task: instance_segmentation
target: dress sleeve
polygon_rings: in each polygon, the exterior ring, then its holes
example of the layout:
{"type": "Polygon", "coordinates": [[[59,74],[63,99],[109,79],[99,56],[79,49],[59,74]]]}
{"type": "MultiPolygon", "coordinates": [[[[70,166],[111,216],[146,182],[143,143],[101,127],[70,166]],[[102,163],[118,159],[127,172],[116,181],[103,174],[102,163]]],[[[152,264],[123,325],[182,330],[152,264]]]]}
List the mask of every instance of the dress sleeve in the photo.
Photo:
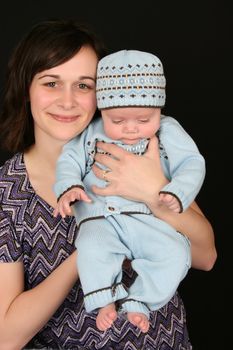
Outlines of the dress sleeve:
{"type": "Polygon", "coordinates": [[[9,217],[7,213],[3,211],[1,205],[0,207],[0,263],[5,262],[17,262],[22,260],[22,248],[20,243],[17,239],[16,230],[11,218],[9,217]]]}

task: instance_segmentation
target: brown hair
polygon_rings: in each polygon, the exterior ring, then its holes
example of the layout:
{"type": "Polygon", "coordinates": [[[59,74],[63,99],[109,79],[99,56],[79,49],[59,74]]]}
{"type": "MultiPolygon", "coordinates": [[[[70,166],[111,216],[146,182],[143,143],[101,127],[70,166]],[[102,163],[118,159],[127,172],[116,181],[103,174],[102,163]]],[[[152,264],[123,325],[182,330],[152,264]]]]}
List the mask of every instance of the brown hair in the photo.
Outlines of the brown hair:
{"type": "Polygon", "coordinates": [[[33,119],[31,113],[29,98],[29,89],[34,76],[41,71],[57,66],[69,60],[85,45],[91,46],[99,59],[105,55],[106,51],[104,46],[100,39],[85,25],[73,20],[49,20],[41,22],[34,26],[30,32],[21,40],[14,50],[8,63],[5,88],[2,99],[2,107],[0,117],[0,131],[1,147],[11,152],[23,151],[34,143],[34,128],[33,119]]]}

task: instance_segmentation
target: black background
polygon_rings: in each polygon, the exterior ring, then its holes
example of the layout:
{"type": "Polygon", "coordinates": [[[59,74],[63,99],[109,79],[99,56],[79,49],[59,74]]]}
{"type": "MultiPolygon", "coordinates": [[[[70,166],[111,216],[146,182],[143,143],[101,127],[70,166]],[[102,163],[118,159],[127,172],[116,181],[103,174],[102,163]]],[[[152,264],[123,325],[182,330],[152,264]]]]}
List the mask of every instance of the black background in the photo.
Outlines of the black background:
{"type": "MultiPolygon", "coordinates": [[[[232,82],[231,67],[233,63],[232,56],[232,34],[231,25],[233,18],[227,2],[209,1],[141,1],[88,1],[82,0],[48,1],[39,0],[21,1],[9,1],[4,3],[5,11],[1,10],[0,33],[0,87],[2,86],[7,60],[14,46],[25,32],[37,21],[49,18],[76,18],[89,23],[103,39],[110,50],[127,49],[136,49],[149,51],[159,56],[163,63],[167,82],[167,95],[166,106],[163,113],[175,117],[193,137],[206,160],[207,174],[203,187],[197,198],[198,203],[214,227],[218,256],[214,269],[210,272],[191,270],[180,286],[180,292],[186,305],[189,332],[195,350],[228,350],[226,318],[230,307],[230,287],[232,272],[229,273],[228,284],[224,278],[228,264],[227,259],[230,246],[230,238],[232,234],[232,179],[230,174],[231,160],[229,151],[232,147],[232,137],[230,127],[232,120],[232,82]]],[[[10,155],[1,150],[0,164],[10,155]]]]}

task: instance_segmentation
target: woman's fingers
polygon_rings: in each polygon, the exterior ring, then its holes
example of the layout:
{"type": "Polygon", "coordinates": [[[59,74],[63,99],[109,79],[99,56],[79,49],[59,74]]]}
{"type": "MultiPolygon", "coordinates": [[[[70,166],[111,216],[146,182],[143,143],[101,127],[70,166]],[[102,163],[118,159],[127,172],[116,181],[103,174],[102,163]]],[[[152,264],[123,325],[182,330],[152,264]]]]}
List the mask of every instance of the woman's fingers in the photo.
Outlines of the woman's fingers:
{"type": "Polygon", "coordinates": [[[109,182],[111,178],[111,175],[112,171],[110,170],[104,170],[99,167],[95,164],[93,164],[92,169],[95,175],[96,176],[100,179],[105,180],[103,181],[109,182]]]}
{"type": "MultiPolygon", "coordinates": [[[[162,170],[158,145],[158,141],[157,137],[150,140],[147,151],[141,156],[133,154],[113,144],[98,143],[98,147],[104,151],[108,152],[108,154],[96,154],[95,160],[102,165],[106,166],[111,171],[104,176],[108,182],[106,188],[100,188],[94,187],[93,192],[103,195],[120,195],[126,198],[147,203],[154,201],[157,197],[159,192],[167,181],[162,170]],[[115,158],[114,160],[109,153],[113,154],[115,158]]],[[[93,171],[98,178],[103,179],[103,171],[95,163],[93,166],[93,171]]]]}
{"type": "Polygon", "coordinates": [[[117,164],[118,160],[114,159],[110,156],[105,154],[97,153],[96,153],[95,157],[95,161],[112,170],[115,167],[117,167],[117,164]]]}
{"type": "MultiPolygon", "coordinates": [[[[95,158],[96,161],[105,166],[113,170],[114,167],[118,167],[122,160],[123,161],[129,157],[133,157],[133,154],[130,153],[118,146],[113,144],[109,144],[102,142],[98,142],[96,146],[102,150],[102,151],[106,152],[106,154],[100,153],[96,153],[95,158]]],[[[158,145],[158,139],[155,135],[150,141],[148,145],[148,148],[144,155],[146,157],[153,159],[159,163],[160,165],[160,157],[158,145]]]]}
{"type": "Polygon", "coordinates": [[[102,196],[117,195],[121,195],[114,190],[114,187],[111,183],[109,186],[105,187],[98,187],[95,185],[92,186],[92,191],[96,194],[102,196]]]}
{"type": "Polygon", "coordinates": [[[144,155],[145,156],[149,158],[159,162],[160,164],[160,155],[159,150],[158,139],[155,135],[154,137],[150,139],[147,150],[146,151],[144,155]]]}
{"type": "Polygon", "coordinates": [[[117,159],[122,159],[120,158],[124,157],[125,153],[124,149],[114,144],[107,143],[103,142],[97,142],[97,148],[99,148],[103,151],[107,153],[110,153],[113,157],[117,159]]]}

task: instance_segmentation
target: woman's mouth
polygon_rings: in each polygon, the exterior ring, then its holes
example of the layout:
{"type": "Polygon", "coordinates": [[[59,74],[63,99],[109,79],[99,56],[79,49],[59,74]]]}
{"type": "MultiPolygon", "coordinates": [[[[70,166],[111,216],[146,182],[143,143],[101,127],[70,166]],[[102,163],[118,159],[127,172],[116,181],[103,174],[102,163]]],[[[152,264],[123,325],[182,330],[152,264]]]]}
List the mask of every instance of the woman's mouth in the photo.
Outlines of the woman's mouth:
{"type": "Polygon", "coordinates": [[[71,116],[67,116],[63,115],[51,114],[50,112],[50,116],[55,120],[63,123],[71,123],[77,120],[80,116],[79,115],[71,116]]]}

